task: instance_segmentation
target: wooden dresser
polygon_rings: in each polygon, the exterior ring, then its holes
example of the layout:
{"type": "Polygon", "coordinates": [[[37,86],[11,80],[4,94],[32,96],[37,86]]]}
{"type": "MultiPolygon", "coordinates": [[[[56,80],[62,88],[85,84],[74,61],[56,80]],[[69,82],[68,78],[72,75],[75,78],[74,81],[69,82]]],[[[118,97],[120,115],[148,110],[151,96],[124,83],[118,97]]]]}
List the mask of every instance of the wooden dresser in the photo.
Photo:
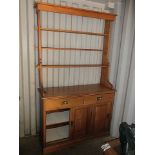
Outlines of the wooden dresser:
{"type": "Polygon", "coordinates": [[[41,112],[41,133],[43,150],[44,154],[72,145],[88,138],[92,138],[98,136],[103,136],[109,134],[110,125],[112,114],[112,110],[115,91],[109,81],[109,58],[108,60],[109,50],[110,32],[111,22],[115,20],[116,15],[107,13],[74,8],[55,5],[51,4],[43,3],[36,3],[35,7],[37,12],[37,20],[38,42],[38,62],[37,66],[39,75],[39,85],[41,112]],[[75,86],[53,87],[43,87],[43,68],[72,68],[75,67],[101,67],[101,72],[100,83],[98,84],[81,85],[75,86]],[[83,32],[79,31],[61,29],[57,29],[45,28],[41,27],[41,22],[40,15],[42,11],[73,15],[93,18],[105,20],[104,33],[83,32]],[[41,31],[46,31],[81,34],[88,35],[92,35],[104,37],[104,44],[103,49],[93,49],[71,48],[42,47],[42,40],[41,31]],[[42,49],[65,51],[70,52],[73,50],[78,52],[79,51],[99,52],[103,52],[102,57],[102,64],[76,64],[62,65],[42,64],[42,49]]]}

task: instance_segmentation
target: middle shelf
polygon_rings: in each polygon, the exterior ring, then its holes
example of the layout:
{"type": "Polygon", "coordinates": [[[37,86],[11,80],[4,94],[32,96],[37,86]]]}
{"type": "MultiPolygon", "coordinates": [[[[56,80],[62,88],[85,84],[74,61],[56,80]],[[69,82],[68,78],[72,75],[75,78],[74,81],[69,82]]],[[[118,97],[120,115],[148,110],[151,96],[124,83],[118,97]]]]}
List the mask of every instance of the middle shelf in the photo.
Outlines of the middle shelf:
{"type": "Polygon", "coordinates": [[[59,127],[69,125],[69,121],[65,121],[67,122],[62,122],[48,125],[46,125],[46,129],[56,128],[59,127]]]}
{"type": "MultiPolygon", "coordinates": [[[[93,64],[85,64],[81,65],[42,65],[43,68],[72,68],[85,67],[100,67],[105,68],[109,66],[110,65],[93,64]]],[[[41,66],[39,64],[35,67],[39,68],[41,66]]]]}
{"type": "MultiPolygon", "coordinates": [[[[105,36],[109,34],[98,33],[96,32],[87,32],[74,30],[60,29],[49,28],[45,28],[41,27],[40,30],[45,31],[58,32],[72,33],[79,34],[92,35],[101,36],[105,36]]],[[[37,28],[36,27],[36,29],[37,29],[37,28]]]]}
{"type": "Polygon", "coordinates": [[[67,51],[65,50],[69,51],[73,51],[71,50],[76,51],[103,51],[103,49],[95,49],[81,48],[62,48],[48,47],[41,47],[42,49],[51,50],[58,50],[63,51],[61,50],[67,51]]]}

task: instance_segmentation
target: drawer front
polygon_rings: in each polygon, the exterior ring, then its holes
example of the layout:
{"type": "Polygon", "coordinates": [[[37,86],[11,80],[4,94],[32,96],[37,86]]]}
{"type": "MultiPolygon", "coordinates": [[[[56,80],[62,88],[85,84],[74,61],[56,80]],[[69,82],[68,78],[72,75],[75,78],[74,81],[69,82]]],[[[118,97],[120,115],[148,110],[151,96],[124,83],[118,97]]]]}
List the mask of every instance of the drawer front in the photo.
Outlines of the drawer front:
{"type": "Polygon", "coordinates": [[[109,93],[105,94],[106,93],[102,94],[104,93],[90,96],[85,96],[84,99],[84,104],[88,104],[86,105],[90,104],[99,103],[112,102],[114,97],[114,94],[111,93],[107,94],[109,93]]]}
{"type": "Polygon", "coordinates": [[[96,95],[96,101],[97,103],[104,102],[112,102],[114,97],[114,94],[111,93],[107,94],[109,93],[105,94],[106,93],[103,94],[99,95],[101,94],[96,95]]]}
{"type": "Polygon", "coordinates": [[[88,105],[89,104],[95,104],[97,99],[96,95],[91,95],[93,96],[89,95],[91,96],[85,96],[84,99],[84,104],[88,105]]]}
{"type": "Polygon", "coordinates": [[[75,106],[82,105],[83,103],[83,98],[81,97],[77,97],[79,98],[71,98],[57,99],[51,99],[47,100],[44,102],[44,106],[46,111],[60,109],[75,107],[75,106]]]}

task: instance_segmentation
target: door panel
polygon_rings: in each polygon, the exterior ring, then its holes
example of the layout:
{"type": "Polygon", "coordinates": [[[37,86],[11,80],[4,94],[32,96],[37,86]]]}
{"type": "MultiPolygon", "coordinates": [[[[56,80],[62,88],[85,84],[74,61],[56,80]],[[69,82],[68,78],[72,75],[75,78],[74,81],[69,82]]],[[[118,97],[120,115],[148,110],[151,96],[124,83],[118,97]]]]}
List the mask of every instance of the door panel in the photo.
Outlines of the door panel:
{"type": "Polygon", "coordinates": [[[74,110],[74,131],[73,136],[76,137],[80,137],[86,134],[87,130],[87,108],[78,108],[74,110]]]}
{"type": "Polygon", "coordinates": [[[93,129],[92,131],[93,125],[93,116],[94,106],[92,105],[88,105],[90,106],[84,106],[76,108],[73,110],[72,108],[72,113],[73,127],[72,134],[74,138],[77,137],[81,137],[89,135],[93,133],[93,129]]]}
{"type": "Polygon", "coordinates": [[[73,138],[77,138],[86,136],[90,135],[103,133],[109,131],[110,127],[111,116],[112,110],[112,102],[103,102],[99,103],[101,104],[97,103],[94,105],[89,105],[73,108],[71,110],[70,121],[72,122],[71,131],[70,129],[71,137],[73,138]]]}
{"type": "Polygon", "coordinates": [[[96,104],[95,108],[94,109],[94,131],[95,133],[99,133],[109,131],[111,118],[111,113],[112,109],[111,107],[111,103],[107,102],[108,103],[102,103],[98,105],[96,104]]]}
{"type": "Polygon", "coordinates": [[[100,105],[96,105],[95,110],[95,114],[94,127],[95,133],[104,131],[105,129],[106,116],[107,106],[106,104],[102,104],[100,105]]]}
{"type": "Polygon", "coordinates": [[[92,105],[88,107],[87,110],[87,135],[92,135],[93,133],[93,129],[92,131],[93,128],[94,123],[93,125],[94,118],[93,120],[94,117],[93,115],[94,109],[94,105],[92,105]]]}

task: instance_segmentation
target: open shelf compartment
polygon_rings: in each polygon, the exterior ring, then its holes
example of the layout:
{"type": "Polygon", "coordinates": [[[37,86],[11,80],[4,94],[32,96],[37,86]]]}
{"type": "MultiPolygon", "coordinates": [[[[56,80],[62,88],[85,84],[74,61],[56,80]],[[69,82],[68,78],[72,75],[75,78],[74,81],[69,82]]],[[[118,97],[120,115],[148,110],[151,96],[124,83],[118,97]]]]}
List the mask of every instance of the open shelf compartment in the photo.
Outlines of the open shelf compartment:
{"type": "Polygon", "coordinates": [[[46,118],[46,124],[47,126],[51,125],[58,124],[66,122],[70,121],[69,120],[69,109],[64,109],[64,111],[57,111],[49,113],[47,113],[46,118]]]}
{"type": "Polygon", "coordinates": [[[69,138],[69,121],[70,109],[64,109],[62,110],[55,111],[51,112],[48,112],[46,115],[46,143],[52,142],[59,141],[69,138]]]}
{"type": "Polygon", "coordinates": [[[52,142],[60,140],[63,140],[69,138],[69,125],[65,125],[67,126],[58,127],[56,128],[46,129],[46,143],[52,142]]]}

